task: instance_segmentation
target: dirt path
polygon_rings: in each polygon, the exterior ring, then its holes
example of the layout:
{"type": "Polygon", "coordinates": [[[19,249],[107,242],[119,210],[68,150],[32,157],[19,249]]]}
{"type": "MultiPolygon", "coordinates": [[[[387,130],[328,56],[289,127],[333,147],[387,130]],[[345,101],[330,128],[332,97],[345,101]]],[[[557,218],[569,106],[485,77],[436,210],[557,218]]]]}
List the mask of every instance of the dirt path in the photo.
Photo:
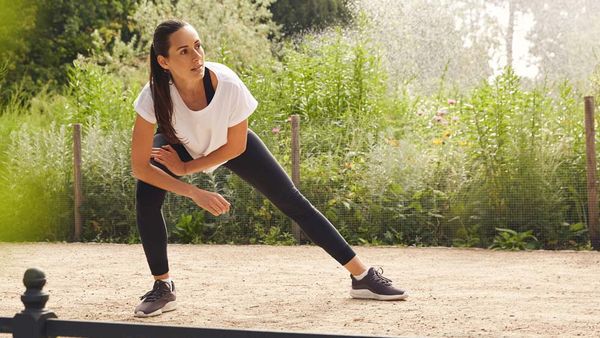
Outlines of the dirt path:
{"type": "Polygon", "coordinates": [[[164,323],[177,325],[329,333],[405,336],[579,336],[600,337],[600,252],[500,252],[474,249],[367,247],[354,248],[368,263],[383,266],[386,275],[411,293],[407,301],[381,302],[349,299],[349,278],[345,270],[318,247],[169,245],[171,272],[178,286],[178,310],[150,319],[137,319],[131,316],[139,297],[152,286],[141,245],[100,244],[0,244],[0,316],[11,316],[23,309],[18,296],[25,290],[21,280],[26,267],[40,267],[46,274],[48,282],[44,290],[51,295],[47,306],[63,319],[164,323]]]}

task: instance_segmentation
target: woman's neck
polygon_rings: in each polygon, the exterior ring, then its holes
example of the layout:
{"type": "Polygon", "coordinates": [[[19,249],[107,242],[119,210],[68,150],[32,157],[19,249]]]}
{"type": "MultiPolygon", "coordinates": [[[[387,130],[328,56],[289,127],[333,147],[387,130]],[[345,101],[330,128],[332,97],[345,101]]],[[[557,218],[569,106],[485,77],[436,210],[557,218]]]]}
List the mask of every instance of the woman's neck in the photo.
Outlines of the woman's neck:
{"type": "Polygon", "coordinates": [[[204,87],[203,78],[195,79],[187,81],[180,79],[179,80],[173,79],[173,81],[179,93],[183,97],[192,97],[200,93],[204,93],[204,87]]]}

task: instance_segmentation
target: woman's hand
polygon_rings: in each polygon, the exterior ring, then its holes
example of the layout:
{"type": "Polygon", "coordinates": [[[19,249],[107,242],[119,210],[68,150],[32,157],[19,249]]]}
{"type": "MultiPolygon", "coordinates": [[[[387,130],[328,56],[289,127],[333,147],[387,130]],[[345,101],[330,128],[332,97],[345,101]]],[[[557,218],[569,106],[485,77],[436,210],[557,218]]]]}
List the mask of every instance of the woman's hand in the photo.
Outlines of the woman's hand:
{"type": "Polygon", "coordinates": [[[152,148],[151,157],[153,159],[157,162],[165,166],[174,174],[178,176],[182,176],[186,175],[186,169],[185,162],[181,161],[175,149],[170,145],[166,145],[159,148],[152,148]]]}
{"type": "Polygon", "coordinates": [[[192,194],[191,198],[197,205],[206,210],[215,216],[218,216],[229,211],[230,203],[226,200],[218,193],[211,192],[197,188],[192,194]]]}

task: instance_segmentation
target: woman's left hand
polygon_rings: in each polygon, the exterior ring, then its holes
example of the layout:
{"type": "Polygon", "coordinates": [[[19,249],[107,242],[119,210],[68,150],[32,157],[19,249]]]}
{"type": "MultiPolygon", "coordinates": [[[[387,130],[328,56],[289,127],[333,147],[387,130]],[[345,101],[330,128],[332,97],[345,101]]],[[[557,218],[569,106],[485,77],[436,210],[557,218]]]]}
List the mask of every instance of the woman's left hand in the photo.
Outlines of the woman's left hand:
{"type": "Polygon", "coordinates": [[[159,148],[152,148],[151,158],[157,162],[165,166],[174,174],[178,176],[184,176],[186,173],[186,169],[185,162],[181,161],[175,149],[170,145],[166,145],[159,148]]]}

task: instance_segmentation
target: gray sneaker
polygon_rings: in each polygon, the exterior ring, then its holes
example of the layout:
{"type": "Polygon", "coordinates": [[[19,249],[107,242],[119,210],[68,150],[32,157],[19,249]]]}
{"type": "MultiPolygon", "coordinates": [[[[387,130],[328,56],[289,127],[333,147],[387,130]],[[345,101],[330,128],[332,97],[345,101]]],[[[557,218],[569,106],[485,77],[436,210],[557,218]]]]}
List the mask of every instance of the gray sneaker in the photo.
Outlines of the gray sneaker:
{"type": "Polygon", "coordinates": [[[391,280],[382,276],[383,270],[378,271],[371,267],[368,271],[367,275],[360,280],[356,280],[351,274],[352,286],[350,293],[351,297],[356,298],[365,299],[388,300],[400,300],[408,297],[407,293],[403,290],[394,287],[391,280]]]}
{"type": "Polygon", "coordinates": [[[175,310],[176,304],[175,286],[173,282],[171,282],[172,290],[168,283],[156,279],[152,289],[140,298],[143,301],[135,308],[134,313],[135,317],[146,317],[157,316],[165,312],[175,310]]]}

